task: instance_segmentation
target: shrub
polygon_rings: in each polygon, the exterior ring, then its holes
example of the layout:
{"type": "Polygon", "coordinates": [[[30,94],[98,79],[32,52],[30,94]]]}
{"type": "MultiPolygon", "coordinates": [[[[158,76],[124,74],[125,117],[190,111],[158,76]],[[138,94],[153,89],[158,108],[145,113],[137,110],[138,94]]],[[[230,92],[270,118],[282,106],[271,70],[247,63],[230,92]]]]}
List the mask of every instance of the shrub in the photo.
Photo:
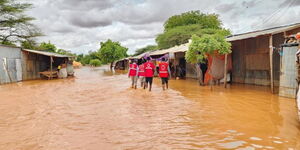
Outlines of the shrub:
{"type": "Polygon", "coordinates": [[[91,59],[89,63],[91,66],[95,66],[96,67],[101,65],[101,61],[98,59],[92,59],[92,61],[91,59]]]}

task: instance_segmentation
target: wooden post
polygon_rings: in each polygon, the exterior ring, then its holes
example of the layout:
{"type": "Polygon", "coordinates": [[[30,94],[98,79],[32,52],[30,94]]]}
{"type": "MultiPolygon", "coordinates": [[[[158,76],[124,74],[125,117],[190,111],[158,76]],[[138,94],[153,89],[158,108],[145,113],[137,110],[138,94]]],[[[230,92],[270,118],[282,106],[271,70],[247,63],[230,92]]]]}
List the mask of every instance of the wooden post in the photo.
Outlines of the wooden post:
{"type": "Polygon", "coordinates": [[[271,33],[269,40],[269,45],[270,51],[269,49],[270,61],[270,76],[271,88],[271,92],[274,93],[274,85],[273,70],[273,37],[271,33]]]}
{"type": "Polygon", "coordinates": [[[228,54],[225,54],[225,59],[224,72],[224,88],[227,88],[227,68],[228,58],[228,54]]]}
{"type": "Polygon", "coordinates": [[[50,73],[51,71],[50,75],[50,79],[52,79],[52,76],[53,66],[52,62],[53,64],[53,57],[51,55],[50,60],[50,73]]]}

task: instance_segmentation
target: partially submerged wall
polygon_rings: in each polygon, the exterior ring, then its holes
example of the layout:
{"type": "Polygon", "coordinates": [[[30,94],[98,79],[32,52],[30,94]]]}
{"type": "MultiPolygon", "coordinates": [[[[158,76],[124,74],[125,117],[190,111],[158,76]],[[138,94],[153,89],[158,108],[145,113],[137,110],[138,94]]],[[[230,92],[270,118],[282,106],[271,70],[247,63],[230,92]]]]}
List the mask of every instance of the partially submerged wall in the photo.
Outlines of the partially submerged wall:
{"type": "Polygon", "coordinates": [[[269,70],[270,66],[269,51],[269,37],[267,36],[259,36],[261,37],[247,39],[245,40],[241,40],[232,42],[232,63],[233,61],[232,76],[233,82],[240,83],[252,84],[261,85],[270,85],[270,77],[269,70]]]}
{"type": "Polygon", "coordinates": [[[22,80],[22,76],[21,59],[21,48],[6,46],[0,45],[0,84],[2,84],[20,81],[22,80]]]}
{"type": "Polygon", "coordinates": [[[40,76],[39,72],[47,70],[50,68],[50,57],[36,54],[23,51],[22,54],[23,59],[22,60],[23,76],[23,80],[28,80],[39,79],[40,77],[40,76]]]}

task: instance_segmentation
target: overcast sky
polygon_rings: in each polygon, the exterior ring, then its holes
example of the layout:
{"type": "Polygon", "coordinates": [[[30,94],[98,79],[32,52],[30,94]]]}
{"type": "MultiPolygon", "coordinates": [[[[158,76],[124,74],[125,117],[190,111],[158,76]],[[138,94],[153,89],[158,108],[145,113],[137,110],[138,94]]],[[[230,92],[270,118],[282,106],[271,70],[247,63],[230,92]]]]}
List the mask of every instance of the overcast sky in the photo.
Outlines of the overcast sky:
{"type": "Polygon", "coordinates": [[[45,41],[50,41],[59,47],[77,53],[86,53],[91,50],[95,51],[100,47],[99,43],[108,39],[116,41],[120,41],[122,45],[129,48],[129,54],[132,54],[138,48],[151,44],[155,44],[155,37],[163,31],[163,23],[171,16],[193,10],[199,10],[206,13],[215,13],[219,14],[225,28],[229,29],[235,34],[254,30],[300,22],[300,0],[206,0],[26,0],[35,6],[27,13],[37,19],[33,22],[44,32],[45,36],[38,38],[38,42],[45,41]]]}

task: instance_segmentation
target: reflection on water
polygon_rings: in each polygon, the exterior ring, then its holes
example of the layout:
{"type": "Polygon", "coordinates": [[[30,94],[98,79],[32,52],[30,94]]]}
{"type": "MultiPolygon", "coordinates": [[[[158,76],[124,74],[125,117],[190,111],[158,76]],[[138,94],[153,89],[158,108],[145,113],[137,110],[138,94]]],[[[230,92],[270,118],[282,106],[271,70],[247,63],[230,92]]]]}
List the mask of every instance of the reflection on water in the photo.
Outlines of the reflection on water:
{"type": "Polygon", "coordinates": [[[45,150],[62,149],[70,150],[83,149],[87,150],[110,149],[238,149],[242,150],[263,149],[300,149],[300,124],[297,119],[294,99],[286,99],[270,94],[269,89],[265,87],[242,85],[234,85],[227,89],[215,86],[212,91],[209,87],[199,87],[194,80],[171,80],[170,85],[171,89],[162,92],[159,79],[155,79],[155,83],[152,93],[142,89],[134,90],[130,88],[130,81],[123,71],[108,71],[104,68],[83,68],[76,71],[76,77],[64,80],[40,81],[32,81],[0,86],[0,149],[16,149],[29,150],[40,149],[45,150]]]}

